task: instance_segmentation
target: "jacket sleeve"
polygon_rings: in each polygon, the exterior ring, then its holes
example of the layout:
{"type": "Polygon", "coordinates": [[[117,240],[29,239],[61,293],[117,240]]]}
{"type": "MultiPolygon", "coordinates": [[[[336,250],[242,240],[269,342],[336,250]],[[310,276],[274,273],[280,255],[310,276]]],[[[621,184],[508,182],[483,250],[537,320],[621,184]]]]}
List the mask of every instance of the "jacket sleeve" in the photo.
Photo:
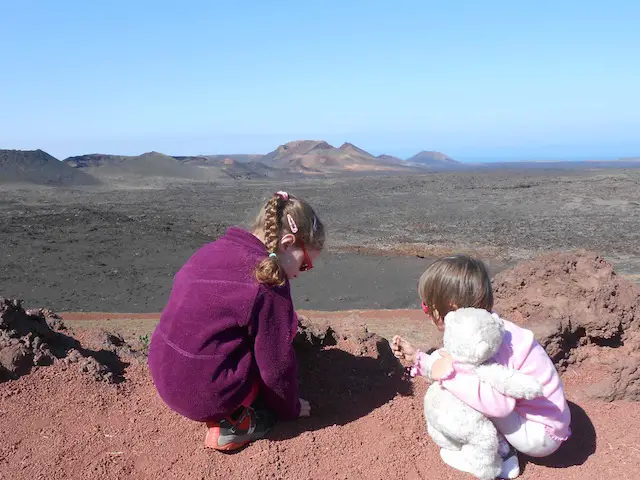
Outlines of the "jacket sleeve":
{"type": "Polygon", "coordinates": [[[457,370],[455,366],[450,375],[440,381],[442,387],[449,391],[456,397],[479,412],[488,417],[506,417],[514,410],[516,401],[515,399],[506,396],[497,391],[487,384],[483,383],[475,374],[469,372],[457,370]]]}
{"type": "Polygon", "coordinates": [[[410,375],[414,377],[417,376],[422,376],[426,377],[430,381],[432,381],[431,374],[431,370],[434,363],[442,357],[439,352],[439,350],[434,350],[431,354],[427,354],[419,349],[416,356],[416,360],[410,370],[410,375]]]}
{"type": "Polygon", "coordinates": [[[288,284],[286,287],[272,288],[261,286],[256,299],[257,327],[254,348],[255,359],[261,378],[262,383],[260,391],[261,397],[268,408],[282,419],[296,419],[300,414],[297,360],[293,346],[293,340],[297,330],[297,318],[290,295],[288,284]]]}

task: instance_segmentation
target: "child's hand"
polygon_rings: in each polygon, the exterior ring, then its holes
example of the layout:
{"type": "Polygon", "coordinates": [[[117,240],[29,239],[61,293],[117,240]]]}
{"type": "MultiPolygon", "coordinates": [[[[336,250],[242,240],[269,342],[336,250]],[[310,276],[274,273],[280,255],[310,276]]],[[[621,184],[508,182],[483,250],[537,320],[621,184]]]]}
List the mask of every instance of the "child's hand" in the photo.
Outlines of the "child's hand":
{"type": "Polygon", "coordinates": [[[310,403],[304,399],[300,398],[299,400],[300,406],[301,407],[299,417],[309,417],[310,415],[311,410],[310,403]]]}
{"type": "Polygon", "coordinates": [[[398,335],[393,337],[391,344],[391,348],[393,352],[395,357],[400,359],[404,359],[411,363],[415,362],[417,354],[417,349],[411,344],[398,335]]]}
{"type": "Polygon", "coordinates": [[[454,359],[444,350],[442,349],[438,351],[442,358],[438,359],[433,365],[431,371],[431,377],[433,381],[437,381],[448,375],[452,371],[454,359]]]}

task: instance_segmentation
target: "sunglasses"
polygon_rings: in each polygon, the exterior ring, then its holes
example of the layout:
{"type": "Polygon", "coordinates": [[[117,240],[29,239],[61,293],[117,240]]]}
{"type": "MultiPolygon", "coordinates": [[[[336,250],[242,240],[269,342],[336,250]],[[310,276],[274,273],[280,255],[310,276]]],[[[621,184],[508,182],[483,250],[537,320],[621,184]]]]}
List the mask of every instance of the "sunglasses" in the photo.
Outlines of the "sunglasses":
{"type": "Polygon", "coordinates": [[[304,242],[301,240],[299,240],[303,253],[304,257],[303,261],[299,267],[299,271],[303,272],[311,270],[313,266],[311,259],[306,249],[304,242]]]}

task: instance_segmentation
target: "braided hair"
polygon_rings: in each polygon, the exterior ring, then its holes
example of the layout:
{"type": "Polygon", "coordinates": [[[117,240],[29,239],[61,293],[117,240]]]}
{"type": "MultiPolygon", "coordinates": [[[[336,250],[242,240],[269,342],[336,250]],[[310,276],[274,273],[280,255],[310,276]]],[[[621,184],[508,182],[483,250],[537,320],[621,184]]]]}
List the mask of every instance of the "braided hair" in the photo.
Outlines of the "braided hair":
{"type": "Polygon", "coordinates": [[[272,285],[283,285],[285,282],[285,275],[283,270],[277,261],[277,250],[280,237],[279,233],[282,225],[282,216],[285,200],[280,196],[275,194],[267,203],[264,209],[264,221],[263,226],[264,242],[268,252],[269,256],[260,262],[256,270],[256,277],[259,282],[272,285]]]}

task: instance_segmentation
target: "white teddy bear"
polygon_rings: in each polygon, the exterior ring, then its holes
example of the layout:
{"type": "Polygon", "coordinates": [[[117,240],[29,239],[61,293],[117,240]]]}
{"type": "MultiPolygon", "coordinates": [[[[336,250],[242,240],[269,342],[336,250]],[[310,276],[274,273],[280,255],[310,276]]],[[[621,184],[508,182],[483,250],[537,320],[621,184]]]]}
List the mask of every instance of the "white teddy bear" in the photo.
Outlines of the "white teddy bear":
{"type": "MultiPolygon", "coordinates": [[[[479,379],[504,395],[514,398],[534,399],[542,395],[542,387],[536,379],[512,369],[490,361],[502,344],[504,332],[504,324],[498,315],[476,308],[462,308],[451,312],[445,316],[444,349],[466,371],[475,373],[479,379]]],[[[438,383],[434,383],[428,389],[424,399],[424,410],[428,433],[436,444],[442,448],[441,454],[445,459],[447,450],[463,451],[466,464],[464,469],[481,480],[493,480],[500,474],[503,460],[498,453],[498,433],[492,422],[483,415],[457,398],[438,383]]],[[[436,349],[421,365],[424,375],[431,381],[431,366],[441,356],[436,349]]]]}

